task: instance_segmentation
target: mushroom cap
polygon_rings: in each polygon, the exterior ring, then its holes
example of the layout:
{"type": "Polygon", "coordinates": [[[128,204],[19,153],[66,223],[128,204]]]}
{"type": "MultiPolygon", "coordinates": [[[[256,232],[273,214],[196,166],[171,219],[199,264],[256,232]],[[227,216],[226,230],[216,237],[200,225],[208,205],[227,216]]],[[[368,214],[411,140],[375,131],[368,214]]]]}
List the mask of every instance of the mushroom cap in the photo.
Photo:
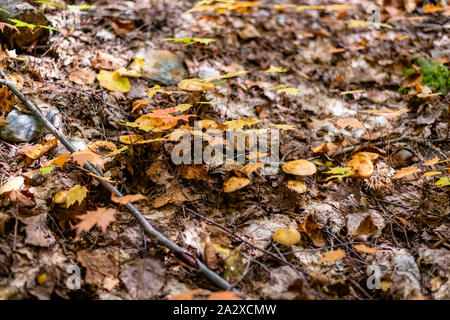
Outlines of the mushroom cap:
{"type": "Polygon", "coordinates": [[[282,166],[282,170],[286,173],[295,175],[300,176],[307,176],[312,175],[317,172],[317,168],[315,164],[309,161],[305,160],[295,160],[286,163],[282,166]]]}
{"type": "Polygon", "coordinates": [[[287,188],[293,191],[301,194],[306,192],[307,191],[307,187],[301,182],[296,180],[289,180],[286,184],[287,188]]]}
{"type": "Polygon", "coordinates": [[[225,182],[224,183],[224,192],[229,193],[230,193],[243,188],[246,186],[250,183],[250,180],[246,178],[236,177],[231,177],[230,179],[225,182]]]}
{"type": "Polygon", "coordinates": [[[276,230],[273,235],[273,240],[283,245],[287,246],[297,244],[300,240],[301,237],[299,231],[293,228],[279,228],[281,229],[276,230]]]}
{"type": "Polygon", "coordinates": [[[355,174],[352,176],[361,179],[370,178],[372,175],[374,171],[374,166],[370,158],[367,156],[363,154],[359,153],[354,156],[351,160],[349,160],[346,166],[352,168],[352,170],[355,174]]]}

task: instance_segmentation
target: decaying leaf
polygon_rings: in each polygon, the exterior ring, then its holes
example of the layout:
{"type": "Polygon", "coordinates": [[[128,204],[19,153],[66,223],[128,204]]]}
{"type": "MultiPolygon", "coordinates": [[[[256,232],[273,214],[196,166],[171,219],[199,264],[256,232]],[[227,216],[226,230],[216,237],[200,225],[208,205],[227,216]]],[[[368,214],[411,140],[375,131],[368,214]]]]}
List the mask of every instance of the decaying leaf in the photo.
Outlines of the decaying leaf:
{"type": "Polygon", "coordinates": [[[0,88],[0,108],[3,112],[7,113],[11,110],[15,103],[15,96],[9,91],[8,87],[4,86],[5,87],[0,88]]]}
{"type": "Polygon", "coordinates": [[[119,72],[108,72],[110,71],[101,70],[97,76],[97,80],[98,80],[101,86],[111,91],[126,93],[130,91],[130,84],[128,78],[124,77],[123,78],[119,72]]]}
{"type": "Polygon", "coordinates": [[[111,198],[112,201],[121,205],[125,205],[129,203],[131,203],[138,202],[144,200],[148,200],[146,197],[141,194],[127,195],[122,197],[118,197],[113,194],[112,193],[111,198]]]}
{"type": "Polygon", "coordinates": [[[6,183],[0,187],[0,196],[4,194],[8,193],[15,190],[20,190],[24,185],[25,180],[24,177],[20,176],[16,177],[14,177],[11,179],[6,183]]]}
{"type": "Polygon", "coordinates": [[[219,292],[214,292],[209,295],[207,299],[208,300],[241,300],[243,299],[239,297],[236,292],[232,291],[217,291],[219,292]]]}
{"type": "Polygon", "coordinates": [[[321,228],[319,227],[314,219],[314,216],[310,214],[301,225],[300,227],[300,231],[306,234],[310,239],[316,247],[321,247],[325,246],[326,242],[324,234],[321,228]]]}
{"type": "Polygon", "coordinates": [[[330,262],[334,262],[346,256],[346,252],[345,251],[341,249],[339,249],[335,250],[326,252],[322,258],[320,259],[319,263],[330,262]]]}
{"type": "Polygon", "coordinates": [[[339,120],[335,123],[339,128],[344,129],[349,126],[357,129],[366,130],[363,123],[357,120],[353,119],[348,119],[346,120],[339,120]]]}
{"type": "Polygon", "coordinates": [[[89,161],[92,165],[102,167],[100,168],[104,169],[104,161],[102,157],[96,153],[92,152],[88,150],[87,151],[85,150],[86,151],[75,152],[71,154],[71,159],[82,167],[89,161]]]}
{"type": "Polygon", "coordinates": [[[56,147],[58,142],[56,138],[52,140],[41,144],[40,144],[28,146],[21,148],[20,152],[25,155],[29,158],[34,160],[37,159],[46,153],[50,151],[56,147]]]}
{"type": "Polygon", "coordinates": [[[378,248],[373,248],[369,247],[364,244],[353,244],[354,249],[358,251],[359,252],[364,253],[373,254],[379,250],[378,248]]]}
{"type": "Polygon", "coordinates": [[[369,214],[361,221],[357,229],[354,233],[354,235],[370,236],[375,234],[378,230],[378,228],[375,224],[373,219],[371,215],[369,214]]]}
{"type": "Polygon", "coordinates": [[[421,169],[417,167],[413,166],[411,167],[403,168],[397,171],[392,177],[392,179],[398,179],[415,174],[416,173],[421,172],[421,169]]]}
{"type": "Polygon", "coordinates": [[[77,216],[81,220],[76,226],[76,232],[77,238],[82,231],[88,231],[96,225],[102,229],[103,233],[105,233],[107,228],[111,223],[115,221],[116,210],[109,208],[99,208],[94,211],[89,211],[84,215],[77,216]]]}
{"type": "Polygon", "coordinates": [[[276,230],[273,235],[273,240],[283,245],[288,246],[296,244],[300,241],[300,234],[296,229],[292,228],[281,228],[277,230],[276,230]]]}

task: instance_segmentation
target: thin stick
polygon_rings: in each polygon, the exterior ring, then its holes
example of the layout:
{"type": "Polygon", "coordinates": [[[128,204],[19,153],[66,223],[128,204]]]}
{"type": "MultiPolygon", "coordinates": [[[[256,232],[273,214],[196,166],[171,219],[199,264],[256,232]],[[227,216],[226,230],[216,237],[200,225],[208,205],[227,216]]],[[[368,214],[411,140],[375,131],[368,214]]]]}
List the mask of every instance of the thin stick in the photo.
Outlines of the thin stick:
{"type": "Polygon", "coordinates": [[[215,226],[230,234],[231,236],[252,248],[262,252],[267,255],[268,255],[281,263],[290,267],[295,270],[299,271],[303,273],[305,271],[300,268],[292,264],[269,251],[268,251],[257,246],[237,235],[232,231],[211,219],[208,218],[187,207],[173,203],[177,207],[189,212],[198,217],[204,220],[210,224],[215,226]]]}
{"type": "MultiPolygon", "coordinates": [[[[125,205],[129,212],[134,216],[147,234],[157,242],[173,251],[176,255],[189,265],[193,266],[195,268],[202,274],[221,289],[228,290],[231,286],[229,283],[209,268],[198,259],[190,254],[188,250],[174,243],[155,229],[153,227],[145,218],[136,207],[130,203],[125,205]]],[[[43,125],[71,152],[76,152],[78,151],[66,137],[43,115],[41,111],[18,90],[13,83],[9,81],[4,71],[0,67],[0,74],[5,80],[0,80],[0,84],[6,85],[24,104],[43,125]]],[[[99,183],[107,190],[118,197],[123,197],[122,193],[119,192],[117,188],[107,181],[100,178],[96,178],[99,183]]],[[[93,166],[88,161],[83,167],[98,176],[103,178],[103,175],[93,166]]]]}

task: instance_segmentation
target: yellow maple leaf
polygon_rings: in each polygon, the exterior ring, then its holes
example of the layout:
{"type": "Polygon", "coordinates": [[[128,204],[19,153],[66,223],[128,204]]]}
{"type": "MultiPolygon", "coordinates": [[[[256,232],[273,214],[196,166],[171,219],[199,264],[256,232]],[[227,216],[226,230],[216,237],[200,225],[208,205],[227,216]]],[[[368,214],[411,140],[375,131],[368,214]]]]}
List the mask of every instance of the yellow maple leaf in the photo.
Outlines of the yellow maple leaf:
{"type": "Polygon", "coordinates": [[[75,185],[74,187],[68,190],[66,190],[60,191],[56,193],[53,199],[55,203],[63,205],[64,204],[66,209],[67,208],[68,208],[77,202],[81,204],[84,199],[86,198],[88,191],[86,187],[83,187],[79,185],[75,185]]]}

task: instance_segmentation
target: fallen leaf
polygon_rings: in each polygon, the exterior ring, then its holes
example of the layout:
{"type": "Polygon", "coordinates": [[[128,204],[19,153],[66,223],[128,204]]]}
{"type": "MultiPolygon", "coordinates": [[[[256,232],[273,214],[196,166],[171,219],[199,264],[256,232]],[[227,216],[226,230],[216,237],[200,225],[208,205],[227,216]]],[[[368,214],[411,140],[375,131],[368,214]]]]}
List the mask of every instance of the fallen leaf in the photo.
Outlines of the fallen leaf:
{"type": "Polygon", "coordinates": [[[201,293],[201,290],[199,289],[195,289],[193,290],[192,290],[185,292],[173,296],[168,300],[193,300],[193,299],[197,294],[201,293]]]}
{"type": "Polygon", "coordinates": [[[264,71],[268,73],[274,72],[279,73],[287,72],[287,70],[282,67],[276,67],[272,65],[269,66],[271,67],[264,71]]]}
{"type": "Polygon", "coordinates": [[[339,249],[335,250],[326,252],[322,258],[320,259],[319,263],[329,262],[333,262],[338,260],[346,256],[346,252],[345,251],[341,249],[339,249]]]}
{"type": "Polygon", "coordinates": [[[96,225],[100,227],[105,234],[107,228],[111,223],[115,221],[116,210],[109,208],[99,208],[94,211],[89,211],[84,215],[77,216],[81,220],[76,226],[76,232],[77,238],[82,231],[88,231],[96,225]]]}
{"type": "Polygon", "coordinates": [[[146,197],[141,194],[127,195],[122,197],[118,197],[113,194],[111,194],[111,199],[112,201],[121,205],[125,205],[129,203],[132,203],[144,200],[148,200],[146,197]]]}
{"type": "Polygon", "coordinates": [[[352,119],[348,119],[346,120],[339,120],[335,123],[339,128],[344,129],[349,126],[354,128],[359,129],[366,131],[365,127],[364,126],[360,121],[352,119]]]}
{"type": "Polygon", "coordinates": [[[0,108],[3,112],[7,113],[11,110],[15,103],[15,96],[9,91],[8,87],[4,86],[5,87],[0,88],[0,108]]]}
{"type": "Polygon", "coordinates": [[[110,20],[110,23],[113,29],[117,35],[125,35],[132,31],[136,29],[136,27],[133,22],[126,20],[118,18],[114,18],[110,20]]]}
{"type": "Polygon", "coordinates": [[[369,236],[373,235],[378,231],[378,227],[375,224],[373,219],[371,215],[369,214],[361,221],[357,229],[355,230],[354,235],[358,235],[369,236]]]}
{"type": "Polygon", "coordinates": [[[11,179],[6,183],[0,187],[0,195],[4,195],[2,194],[8,193],[15,190],[20,190],[24,185],[25,180],[24,177],[20,176],[16,177],[14,177],[11,179]]]}
{"type": "Polygon", "coordinates": [[[86,85],[94,83],[96,79],[96,72],[88,68],[84,68],[80,69],[77,69],[73,71],[69,74],[69,80],[77,84],[82,85],[86,85]]]}
{"type": "Polygon", "coordinates": [[[99,70],[103,69],[104,70],[116,70],[124,66],[127,62],[126,60],[117,57],[113,55],[109,54],[105,52],[99,51],[94,58],[91,59],[91,63],[93,67],[94,68],[99,70]]]}
{"type": "Polygon", "coordinates": [[[192,166],[185,166],[184,169],[183,178],[188,179],[194,179],[199,180],[209,181],[213,180],[209,177],[208,172],[206,166],[200,165],[194,165],[192,166]]]}
{"type": "Polygon", "coordinates": [[[96,153],[89,151],[82,151],[78,152],[75,152],[71,154],[71,159],[82,167],[89,161],[93,166],[98,166],[104,169],[104,161],[101,156],[96,153]]]}
{"type": "Polygon", "coordinates": [[[300,234],[296,229],[292,228],[279,228],[281,229],[276,230],[273,235],[273,240],[283,245],[288,246],[296,244],[300,241],[300,234]]]}
{"type": "Polygon", "coordinates": [[[323,233],[322,228],[319,227],[314,219],[314,216],[310,214],[305,220],[300,227],[300,231],[306,234],[310,239],[316,247],[321,247],[325,246],[326,242],[325,237],[323,233]]]}
{"type": "Polygon", "coordinates": [[[421,172],[421,169],[417,167],[413,166],[411,167],[403,168],[397,171],[396,172],[392,177],[392,179],[398,179],[414,174],[418,172],[421,172]]]}
{"type": "Polygon", "coordinates": [[[208,300],[241,300],[243,299],[239,297],[236,292],[230,291],[217,291],[219,292],[214,292],[209,295],[207,299],[208,300]]]}
{"type": "Polygon", "coordinates": [[[256,170],[260,168],[264,168],[264,164],[260,163],[251,163],[246,165],[240,170],[244,172],[245,172],[246,176],[250,178],[251,174],[256,170]]]}
{"type": "Polygon", "coordinates": [[[352,246],[359,252],[364,253],[373,254],[379,250],[378,248],[373,248],[369,247],[364,244],[353,244],[352,246]]]}
{"type": "Polygon", "coordinates": [[[435,157],[434,158],[423,163],[423,165],[428,166],[432,166],[436,164],[440,161],[439,158],[435,157]]]}
{"type": "Polygon", "coordinates": [[[53,166],[57,166],[62,169],[63,169],[64,166],[66,162],[67,163],[70,156],[71,155],[65,154],[61,154],[55,158],[45,163],[42,167],[43,168],[53,166]]]}
{"type": "Polygon", "coordinates": [[[100,70],[99,74],[97,75],[97,79],[102,87],[103,87],[111,91],[126,93],[130,91],[130,84],[128,78],[124,77],[121,76],[119,72],[111,72],[103,70],[100,70]]]}
{"type": "Polygon", "coordinates": [[[46,153],[50,151],[56,147],[58,142],[58,138],[57,140],[56,138],[52,140],[41,144],[26,146],[20,149],[20,152],[25,155],[29,158],[34,160],[37,159],[46,153]]]}

